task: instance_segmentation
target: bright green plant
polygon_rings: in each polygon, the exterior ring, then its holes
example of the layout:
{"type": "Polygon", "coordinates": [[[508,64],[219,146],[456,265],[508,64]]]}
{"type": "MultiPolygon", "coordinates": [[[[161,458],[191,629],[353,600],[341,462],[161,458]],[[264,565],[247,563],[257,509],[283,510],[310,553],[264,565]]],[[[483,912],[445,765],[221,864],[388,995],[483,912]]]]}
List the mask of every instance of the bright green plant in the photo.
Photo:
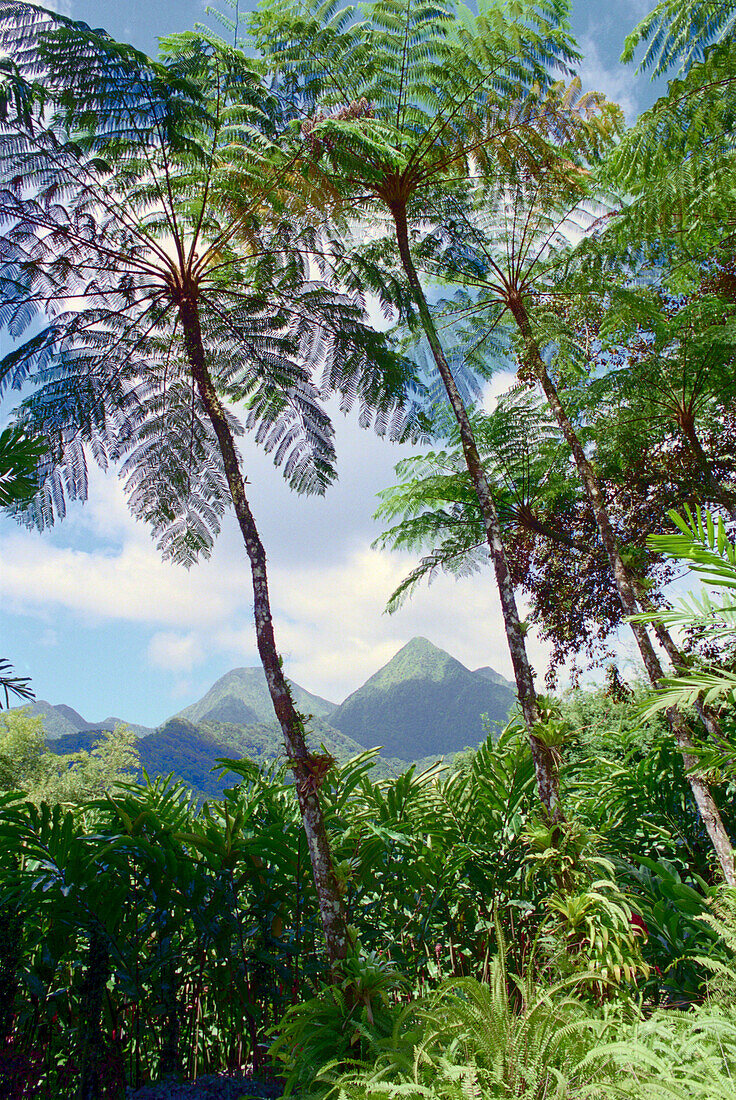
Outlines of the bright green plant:
{"type": "Polygon", "coordinates": [[[540,1100],[587,1095],[586,1089],[594,1074],[584,1061],[599,1032],[599,1023],[574,995],[574,981],[548,986],[535,982],[532,966],[521,977],[506,970],[503,947],[491,964],[487,983],[471,978],[449,980],[433,993],[409,1006],[397,1020],[391,1042],[373,1064],[336,1077],[333,1065],[325,1069],[323,1077],[339,1095],[362,1100],[404,1096],[435,1097],[452,1100],[470,1097],[540,1100]]]}
{"type": "Polygon", "coordinates": [[[39,488],[38,468],[40,459],[45,453],[45,449],[38,438],[29,434],[22,426],[12,425],[0,431],[0,508],[29,502],[39,488]]]}
{"type": "Polygon", "coordinates": [[[649,69],[654,77],[672,73],[667,93],[640,117],[611,156],[610,172],[634,199],[623,220],[622,233],[639,244],[649,238],[656,247],[663,243],[667,249],[677,240],[684,242],[691,256],[695,249],[717,247],[724,227],[733,216],[732,162],[733,112],[736,93],[736,55],[733,32],[734,0],[661,0],[626,39],[623,60],[632,61],[638,52],[641,70],[649,69]]]}
{"type": "Polygon", "coordinates": [[[645,939],[642,945],[643,952],[653,971],[647,991],[650,996],[668,1003],[685,1004],[698,1000],[702,995],[709,974],[704,959],[724,961],[724,949],[715,930],[709,927],[705,920],[709,913],[709,901],[715,891],[702,879],[691,871],[687,878],[674,866],[663,860],[654,860],[638,855],[636,866],[622,876],[636,901],[636,907],[644,922],[645,939]]]}
{"type": "MultiPolygon", "coordinates": [[[[36,437],[31,436],[20,426],[9,426],[0,431],[0,508],[27,503],[38,489],[38,463],[44,449],[36,437]]],[[[32,699],[34,694],[29,685],[29,677],[20,677],[13,675],[13,667],[7,659],[0,659],[0,688],[5,698],[5,707],[9,708],[9,693],[13,694],[22,699],[32,699]]]]}
{"type": "Polygon", "coordinates": [[[135,733],[122,724],[113,731],[103,731],[90,750],[59,755],[47,746],[42,717],[35,717],[22,708],[0,716],[0,789],[24,791],[29,799],[37,803],[79,805],[100,797],[133,778],[140,765],[135,733]]]}
{"type": "Polygon", "coordinates": [[[614,865],[599,854],[601,838],[596,836],[578,819],[552,829],[544,822],[532,821],[525,830],[524,837],[529,846],[528,877],[546,882],[547,891],[542,903],[547,915],[539,928],[540,947],[546,954],[553,972],[564,975],[584,972],[595,977],[589,982],[595,996],[603,999],[616,995],[619,985],[631,990],[640,978],[648,976],[649,968],[642,958],[638,928],[632,920],[632,899],[625,894],[616,879],[614,865]]]}
{"type": "Polygon", "coordinates": [[[624,1030],[617,1042],[603,1043],[591,1053],[589,1064],[603,1066],[603,1074],[608,1081],[607,1090],[599,1095],[612,1098],[630,1098],[638,1100],[733,1100],[736,1068],[736,1018],[732,1010],[714,1003],[686,1012],[660,1011],[624,1030]]]}
{"type": "MultiPolygon", "coordinates": [[[[652,535],[649,539],[652,548],[686,564],[693,575],[707,587],[702,592],[681,598],[672,610],[660,610],[646,618],[692,630],[699,642],[718,645],[732,641],[736,635],[736,544],[728,535],[722,518],[698,508],[695,514],[686,508],[684,518],[672,510],[668,515],[679,531],[675,534],[652,535]],[[708,588],[715,589],[719,595],[716,599],[708,592],[708,588]]],[[[644,709],[645,716],[672,705],[691,706],[701,699],[708,704],[721,703],[733,705],[736,700],[736,674],[726,668],[716,669],[702,668],[665,678],[656,694],[644,709]]]]}
{"type": "Polygon", "coordinates": [[[371,1059],[391,1032],[398,1011],[396,995],[404,984],[401,974],[392,962],[372,952],[366,954],[355,948],[340,965],[337,980],[321,988],[318,995],[289,1008],[277,1027],[277,1037],[269,1050],[286,1078],[285,1095],[311,1088],[324,1066],[346,1066],[353,1062],[365,1062],[371,1059]]]}

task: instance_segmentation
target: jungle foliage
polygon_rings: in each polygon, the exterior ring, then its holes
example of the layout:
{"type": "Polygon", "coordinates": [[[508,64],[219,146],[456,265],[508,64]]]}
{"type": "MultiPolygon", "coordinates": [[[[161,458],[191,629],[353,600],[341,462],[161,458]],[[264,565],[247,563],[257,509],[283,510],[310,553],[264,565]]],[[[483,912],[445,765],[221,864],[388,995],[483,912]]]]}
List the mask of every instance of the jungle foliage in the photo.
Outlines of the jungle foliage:
{"type": "MultiPolygon", "coordinates": [[[[103,1095],[159,1077],[264,1065],[269,1044],[292,1085],[308,1086],[322,1067],[369,1058],[401,1027],[405,1046],[416,1031],[405,1020],[406,1003],[435,998],[436,983],[449,982],[460,1001],[490,996],[471,985],[476,980],[499,996],[499,965],[542,985],[530,996],[555,999],[554,1017],[601,1011],[623,998],[634,1014],[636,999],[698,998],[705,974],[702,956],[728,961],[728,950],[707,918],[714,876],[707,840],[693,807],[681,763],[658,719],[642,729],[630,704],[613,706],[619,724],[612,730],[607,696],[574,694],[558,721],[581,732],[564,747],[563,787],[573,824],[555,838],[535,808],[532,755],[518,725],[458,760],[457,767],[373,781],[370,752],[328,772],[320,793],[351,932],[352,949],[335,984],[325,966],[315,894],[294,791],[284,769],[228,761],[240,781],[219,800],[197,807],[185,786],[162,780],[140,787],[111,774],[103,797],[33,801],[8,791],[1,796],[4,1022],[2,1071],[18,1095],[68,1095],[95,1080],[103,1095]],[[560,982],[578,1008],[556,1001],[552,986],[560,982]]],[[[511,983],[507,1013],[518,1009],[511,983]]]]}

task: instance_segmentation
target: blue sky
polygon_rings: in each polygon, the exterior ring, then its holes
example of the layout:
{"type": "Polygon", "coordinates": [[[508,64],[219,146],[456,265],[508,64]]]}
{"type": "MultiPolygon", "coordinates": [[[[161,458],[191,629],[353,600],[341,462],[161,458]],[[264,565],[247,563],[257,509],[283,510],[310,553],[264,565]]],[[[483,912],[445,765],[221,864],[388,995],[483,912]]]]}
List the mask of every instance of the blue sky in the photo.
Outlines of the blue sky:
{"type": "MultiPolygon", "coordinates": [[[[71,705],[91,721],[112,715],[153,726],[204,693],[215,679],[234,666],[256,664],[248,567],[233,520],[226,523],[212,559],[187,571],[162,562],[145,528],[130,517],[116,478],[93,471],[88,504],[73,507],[64,523],[41,536],[0,518],[0,597],[3,613],[0,655],[11,659],[19,673],[31,676],[36,697],[71,705]]],[[[243,455],[253,508],[268,553],[277,640],[290,675],[308,689],[340,702],[415,634],[423,634],[471,667],[490,664],[508,677],[511,671],[491,576],[456,582],[444,577],[420,591],[402,611],[390,618],[381,613],[387,597],[414,561],[409,556],[379,554],[369,546],[380,530],[372,516],[377,491],[393,482],[393,466],[408,450],[383,443],[339,416],[336,426],[341,478],[324,499],[298,500],[284,485],[269,459],[246,444],[243,455]]],[[[575,0],[573,27],[585,57],[580,69],[584,87],[598,89],[621,104],[630,120],[653,101],[657,88],[618,61],[625,35],[651,6],[638,0],[575,0]]],[[[153,53],[157,36],[189,28],[206,16],[202,0],[67,0],[55,7],[153,53]]],[[[545,649],[532,639],[532,656],[541,678],[545,665],[545,649]]]]}

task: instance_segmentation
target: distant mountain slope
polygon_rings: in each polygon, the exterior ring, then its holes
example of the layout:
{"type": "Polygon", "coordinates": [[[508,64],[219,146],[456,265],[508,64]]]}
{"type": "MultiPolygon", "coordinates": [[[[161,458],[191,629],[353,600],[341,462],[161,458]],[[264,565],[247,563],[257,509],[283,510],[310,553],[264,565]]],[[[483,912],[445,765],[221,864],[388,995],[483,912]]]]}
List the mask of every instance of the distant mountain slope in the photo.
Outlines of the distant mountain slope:
{"type": "Polygon", "coordinates": [[[87,721],[72,708],[65,704],[53,705],[44,700],[35,700],[27,703],[22,707],[12,707],[9,713],[26,708],[32,715],[42,717],[47,739],[52,740],[81,732],[92,731],[98,734],[102,730],[113,730],[118,723],[128,725],[140,738],[153,732],[152,728],[132,723],[127,723],[123,720],[112,716],[96,723],[87,721]]]}
{"type": "MultiPolygon", "coordinates": [[[[233,774],[211,773],[219,757],[236,757],[232,747],[216,739],[210,732],[198,729],[187,721],[172,719],[139,740],[136,746],[140,755],[142,767],[151,778],[173,774],[187,783],[199,797],[219,797],[225,787],[233,785],[238,781],[233,774]]],[[[54,739],[48,746],[55,752],[63,755],[90,749],[99,736],[99,731],[83,730],[54,739]]]]}
{"type": "Polygon", "coordinates": [[[504,722],[514,703],[514,691],[504,682],[496,682],[490,674],[494,670],[484,669],[473,672],[424,638],[414,638],[382,668],[330,715],[330,724],[362,745],[382,745],[386,756],[410,760],[459,751],[465,747],[478,745],[484,736],[481,716],[485,714],[492,720],[504,722]]]}
{"type": "Polygon", "coordinates": [[[54,739],[79,732],[80,726],[71,720],[62,709],[58,709],[53,705],[44,700],[35,700],[27,703],[22,707],[12,707],[7,713],[13,713],[22,709],[28,711],[33,717],[42,717],[47,738],[54,739]]]}
{"type": "MultiPolygon", "coordinates": [[[[245,725],[274,722],[273,705],[267,688],[263,671],[260,667],[234,669],[219,679],[199,701],[187,707],[174,716],[199,725],[204,722],[218,721],[245,725]]],[[[301,712],[325,719],[337,705],[312,694],[293,682],[289,681],[297,709],[301,712]]]]}
{"type": "MultiPolygon", "coordinates": [[[[238,755],[246,756],[255,761],[283,757],[285,753],[282,732],[275,721],[242,727],[228,723],[214,722],[204,723],[201,729],[208,732],[219,741],[231,746],[231,755],[237,750],[238,755]]],[[[364,751],[364,747],[356,742],[321,719],[313,718],[308,725],[307,736],[309,747],[314,751],[318,751],[322,745],[339,760],[346,760],[364,751]]]]}
{"type": "Polygon", "coordinates": [[[71,707],[64,704],[56,704],[54,708],[55,713],[65,719],[77,730],[93,729],[93,724],[88,722],[77,712],[71,707]]]}
{"type": "MultiPolygon", "coordinates": [[[[161,727],[139,740],[137,746],[143,768],[151,778],[173,774],[187,783],[201,797],[218,797],[225,787],[232,786],[237,781],[233,773],[211,773],[218,759],[247,757],[257,763],[285,758],[281,730],[276,723],[254,725],[242,728],[224,723],[214,723],[196,727],[185,719],[172,718],[161,727]]],[[[309,743],[316,750],[322,745],[341,762],[361,753],[364,748],[318,718],[310,724],[309,743]]],[[[55,752],[62,755],[90,749],[99,736],[99,731],[81,730],[52,740],[48,746],[55,752]]],[[[386,773],[386,766],[379,766],[376,774],[386,773]]]]}
{"type": "MultiPolygon", "coordinates": [[[[312,716],[308,729],[308,741],[315,751],[322,745],[341,762],[371,747],[383,746],[381,758],[373,773],[374,777],[404,770],[407,764],[420,760],[424,766],[483,740],[482,714],[503,723],[514,703],[514,686],[488,666],[471,671],[425,638],[414,638],[339,707],[291,683],[298,710],[312,716]]],[[[173,773],[187,782],[201,798],[217,796],[234,778],[210,774],[218,757],[247,757],[258,762],[284,758],[282,735],[275,718],[261,668],[239,668],[220,678],[200,700],[174,716],[156,730],[130,724],[137,735],[142,765],[151,777],[173,773]]],[[[119,719],[111,718],[92,724],[67,704],[53,705],[39,699],[27,705],[31,713],[43,715],[50,749],[63,754],[91,748],[103,729],[113,729],[119,719]]]]}
{"type": "Polygon", "coordinates": [[[483,666],[473,671],[474,675],[481,676],[496,684],[507,687],[515,694],[516,692],[516,687],[514,683],[508,680],[489,666],[483,666]]]}
{"type": "Polygon", "coordinates": [[[205,730],[199,729],[184,720],[173,718],[153,733],[138,743],[143,769],[152,777],[173,773],[187,783],[198,794],[208,797],[218,797],[226,787],[233,786],[239,781],[234,774],[225,772],[211,773],[219,757],[235,757],[232,748],[218,740],[205,730]]]}

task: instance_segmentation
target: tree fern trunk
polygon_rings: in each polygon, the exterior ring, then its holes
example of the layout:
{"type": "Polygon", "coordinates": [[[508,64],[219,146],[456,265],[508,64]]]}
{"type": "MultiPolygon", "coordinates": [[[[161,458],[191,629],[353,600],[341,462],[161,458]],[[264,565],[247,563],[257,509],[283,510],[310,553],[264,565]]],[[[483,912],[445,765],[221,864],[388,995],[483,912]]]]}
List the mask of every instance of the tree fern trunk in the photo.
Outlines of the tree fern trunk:
{"type": "MultiPolygon", "coordinates": [[[[541,387],[566,441],[571,450],[604,546],[622,607],[627,617],[640,614],[633,581],[621,555],[601,488],[579,438],[567,414],[535,340],[526,308],[519,294],[509,298],[509,306],[522,335],[528,368],[541,387]]],[[[692,751],[691,733],[677,709],[669,708],[665,713],[684,760],[692,793],[728,884],[736,885],[733,848],[716,804],[706,782],[691,771],[698,763],[692,751]]],[[[656,687],[663,676],[663,670],[644,624],[632,621],[631,625],[649,680],[656,687]]]]}
{"type": "Polygon", "coordinates": [[[307,748],[303,722],[295,707],[276,646],[271,611],[265,552],[245,493],[244,482],[234,441],[221,403],[207,368],[196,303],[190,297],[181,302],[180,311],[187,353],[195,384],[217,437],[233,505],[251,567],[257,647],[274,709],[282,731],[288,756],[294,775],[297,795],[311,859],[316,891],[329,960],[332,965],[346,956],[348,947],[347,928],[342,898],[334,872],[329,842],[310,753],[307,748]]]}
{"type": "Polygon", "coordinates": [[[448,399],[458,424],[466,465],[480,506],[499,593],[506,635],[512,662],[518,695],[529,737],[535,769],[538,792],[547,817],[552,821],[561,820],[558,768],[555,753],[533,734],[534,726],[540,719],[532,671],[526,650],[524,631],[519,617],[515,594],[503,544],[500,524],[490,488],[478,451],[469,417],[441,345],[410,251],[406,211],[404,204],[394,203],[391,207],[401,259],[437,369],[444,384],[448,399]]]}
{"type": "Polygon", "coordinates": [[[698,468],[706,494],[727,511],[732,520],[736,519],[736,495],[732,492],[717,479],[699,438],[692,418],[687,417],[680,420],[680,427],[687,446],[698,468]]]}

